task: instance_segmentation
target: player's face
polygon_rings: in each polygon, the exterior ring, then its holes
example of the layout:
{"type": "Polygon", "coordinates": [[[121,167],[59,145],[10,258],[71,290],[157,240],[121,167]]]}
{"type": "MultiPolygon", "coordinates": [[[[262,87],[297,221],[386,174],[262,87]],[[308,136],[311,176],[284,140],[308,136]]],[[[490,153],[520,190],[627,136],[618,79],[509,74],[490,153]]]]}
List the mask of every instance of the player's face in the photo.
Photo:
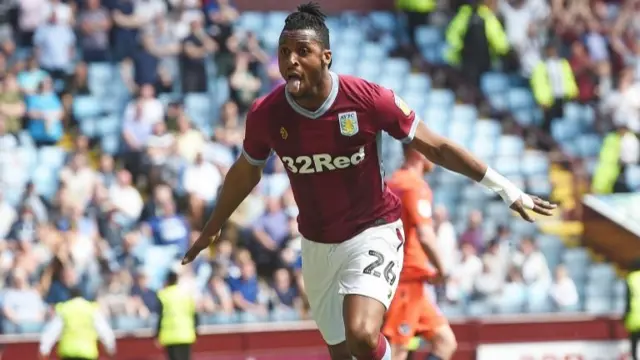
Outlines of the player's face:
{"type": "Polygon", "coordinates": [[[287,89],[290,94],[298,98],[311,95],[314,88],[321,83],[324,70],[331,60],[331,51],[324,48],[318,40],[318,36],[314,30],[294,30],[290,31],[283,31],[280,38],[278,55],[279,69],[281,74],[287,83],[287,89]]]}

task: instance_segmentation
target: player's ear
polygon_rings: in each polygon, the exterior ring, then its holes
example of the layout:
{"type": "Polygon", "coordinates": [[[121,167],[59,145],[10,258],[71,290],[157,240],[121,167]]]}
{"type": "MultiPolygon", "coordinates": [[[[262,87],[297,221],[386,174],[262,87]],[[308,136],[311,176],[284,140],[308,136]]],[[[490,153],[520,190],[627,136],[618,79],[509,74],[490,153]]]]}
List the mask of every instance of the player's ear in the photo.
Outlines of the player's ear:
{"type": "Polygon", "coordinates": [[[331,50],[327,49],[326,48],[323,52],[322,56],[323,58],[323,64],[327,65],[329,69],[331,67],[332,61],[332,54],[331,50]]]}

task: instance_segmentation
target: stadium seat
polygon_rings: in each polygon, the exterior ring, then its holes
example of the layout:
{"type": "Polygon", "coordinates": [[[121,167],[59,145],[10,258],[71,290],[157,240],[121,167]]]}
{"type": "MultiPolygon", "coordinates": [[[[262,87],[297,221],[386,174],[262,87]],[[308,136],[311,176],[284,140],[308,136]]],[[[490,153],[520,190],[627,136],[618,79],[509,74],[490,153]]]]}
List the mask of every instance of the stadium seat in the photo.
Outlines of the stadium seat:
{"type": "Polygon", "coordinates": [[[88,95],[78,96],[74,98],[72,107],[73,115],[80,122],[87,118],[96,117],[102,114],[103,110],[100,101],[96,97],[88,95]]]}
{"type": "Polygon", "coordinates": [[[483,119],[481,120],[477,120],[475,124],[474,131],[475,135],[480,138],[485,137],[494,138],[499,136],[502,131],[502,127],[500,123],[495,120],[483,119]]]}
{"type": "Polygon", "coordinates": [[[565,119],[569,120],[573,123],[579,123],[583,117],[584,111],[581,105],[573,102],[569,102],[564,105],[563,114],[565,119]]]}
{"type": "Polygon", "coordinates": [[[113,114],[96,119],[96,128],[98,136],[113,135],[111,134],[119,133],[120,129],[120,119],[117,115],[113,114]]]}
{"type": "Polygon", "coordinates": [[[498,141],[498,146],[497,153],[502,156],[508,157],[509,156],[520,156],[524,150],[524,141],[520,138],[513,135],[502,135],[498,141]]]}
{"type": "Polygon", "coordinates": [[[38,154],[38,163],[41,166],[47,167],[55,171],[56,171],[63,167],[65,163],[66,157],[66,153],[62,148],[55,146],[47,146],[39,149],[38,154]]]}
{"type": "Polygon", "coordinates": [[[357,65],[362,62],[371,63],[375,63],[380,64],[380,60],[361,56],[359,51],[354,51],[354,45],[347,43],[339,43],[334,46],[332,50],[336,53],[335,58],[337,60],[349,62],[357,65]]]}
{"type": "Polygon", "coordinates": [[[587,277],[590,282],[602,284],[609,284],[610,287],[616,278],[616,274],[615,270],[611,264],[595,264],[588,268],[588,273],[587,277]]]}
{"type": "Polygon", "coordinates": [[[528,289],[526,306],[526,310],[531,313],[550,313],[552,310],[552,304],[548,295],[548,288],[540,286],[533,286],[528,289]]]}
{"type": "Polygon", "coordinates": [[[120,134],[116,133],[112,133],[110,134],[106,134],[101,137],[100,142],[102,151],[107,154],[114,155],[120,152],[120,148],[121,142],[120,134]]]}
{"type": "Polygon", "coordinates": [[[602,315],[610,313],[612,310],[612,304],[610,299],[606,298],[586,298],[585,303],[585,311],[590,314],[597,315],[602,315]]]}
{"type": "Polygon", "coordinates": [[[442,89],[434,89],[429,93],[428,98],[428,102],[429,106],[437,107],[441,107],[445,109],[448,109],[452,107],[455,101],[455,97],[454,93],[450,90],[442,89]]]}
{"type": "Polygon", "coordinates": [[[265,17],[263,13],[259,12],[247,11],[241,12],[241,15],[236,24],[239,28],[256,33],[260,33],[260,32],[265,26],[265,17]]]}
{"type": "Polygon", "coordinates": [[[625,178],[625,181],[628,187],[633,191],[640,191],[640,166],[636,165],[634,166],[629,166],[626,170],[624,174],[625,178]]]}
{"type": "Polygon", "coordinates": [[[471,131],[477,119],[477,110],[474,106],[468,105],[455,105],[452,110],[451,117],[453,122],[460,123],[465,126],[471,131]]]}
{"type": "Polygon", "coordinates": [[[364,35],[362,29],[354,27],[349,27],[342,30],[340,34],[340,42],[343,44],[350,45],[354,47],[359,47],[364,41],[364,35]]]}
{"type": "Polygon", "coordinates": [[[212,112],[211,105],[211,97],[207,94],[190,93],[185,95],[184,102],[185,110],[195,125],[201,128],[207,123],[211,121],[212,112]]]}
{"type": "MultiPolygon", "coordinates": [[[[521,165],[517,157],[513,156],[500,156],[496,161],[494,165],[496,171],[506,177],[510,177],[516,175],[521,175],[521,165]]],[[[501,154],[499,150],[498,154],[501,154]]]]}
{"type": "Polygon", "coordinates": [[[627,285],[625,281],[625,280],[620,279],[615,281],[613,285],[613,289],[614,297],[617,299],[626,299],[627,289],[627,285]]]}
{"type": "Polygon", "coordinates": [[[366,61],[361,61],[359,65],[357,66],[356,71],[357,76],[369,81],[376,82],[379,77],[381,73],[379,64],[374,62],[366,61]]]}
{"type": "Polygon", "coordinates": [[[547,176],[549,169],[549,158],[542,153],[538,152],[526,152],[521,160],[522,172],[525,176],[535,176],[542,175],[547,176]]]}
{"type": "Polygon", "coordinates": [[[295,309],[291,309],[275,308],[269,315],[269,320],[276,322],[285,322],[301,320],[299,314],[295,309]]]}
{"type": "Polygon", "coordinates": [[[441,304],[440,307],[441,311],[444,313],[447,318],[456,318],[464,316],[464,310],[463,306],[458,305],[446,304],[441,304]]]}
{"type": "Polygon", "coordinates": [[[526,182],[526,189],[529,194],[534,195],[539,197],[548,198],[553,190],[553,185],[549,180],[547,176],[539,175],[540,176],[529,177],[526,182]]]}
{"type": "Polygon", "coordinates": [[[434,47],[438,44],[443,41],[443,36],[442,31],[438,28],[434,26],[421,26],[415,29],[415,36],[416,42],[420,48],[427,47],[434,47]]]}
{"type": "Polygon", "coordinates": [[[480,87],[483,92],[491,97],[494,95],[502,93],[506,93],[509,88],[509,81],[508,77],[504,73],[496,72],[489,72],[484,74],[481,78],[481,82],[480,87]]]}
{"type": "Polygon", "coordinates": [[[429,77],[425,74],[410,74],[405,81],[405,87],[407,92],[413,92],[422,96],[426,97],[427,94],[430,88],[431,82],[429,77]]]}
{"type": "Polygon", "coordinates": [[[266,14],[264,18],[265,24],[266,27],[271,28],[282,28],[288,15],[290,15],[286,12],[282,11],[271,11],[267,13],[266,14]]]}
{"type": "Polygon", "coordinates": [[[381,62],[385,60],[387,56],[386,50],[380,45],[372,42],[366,42],[362,47],[360,52],[360,56],[365,59],[372,61],[376,61],[381,62]]]}
{"type": "Polygon", "coordinates": [[[511,221],[510,224],[510,228],[514,235],[521,238],[526,237],[533,237],[537,233],[538,229],[536,223],[531,223],[524,221],[511,221]]]}
{"type": "Polygon", "coordinates": [[[101,96],[105,95],[109,88],[104,84],[109,84],[113,79],[116,71],[113,65],[109,63],[91,63],[88,65],[87,76],[87,83],[90,90],[92,94],[97,96],[101,96]]]}
{"type": "Polygon", "coordinates": [[[606,298],[608,299],[613,297],[612,282],[602,281],[601,280],[591,280],[586,284],[584,293],[586,298],[606,298]]]}
{"type": "Polygon", "coordinates": [[[552,271],[561,263],[562,259],[562,254],[564,250],[564,245],[560,239],[554,236],[550,235],[537,235],[536,238],[536,244],[539,250],[545,257],[547,261],[548,266],[552,271]]]}
{"type": "Polygon", "coordinates": [[[167,272],[174,263],[177,253],[178,253],[176,247],[172,246],[148,246],[144,255],[144,272],[149,278],[149,287],[153,289],[157,289],[161,287],[164,281],[167,272]]]}
{"type": "MultiPolygon", "coordinates": [[[[355,75],[356,71],[356,64],[353,62],[335,58],[332,64],[332,70],[339,74],[346,75],[355,75]]],[[[381,83],[379,84],[387,88],[391,88],[388,86],[384,85],[381,83]]]]}
{"type": "Polygon", "coordinates": [[[466,311],[467,315],[474,317],[486,316],[491,314],[492,313],[491,308],[486,302],[480,301],[471,301],[467,306],[466,311]]]}
{"type": "MultiPolygon", "coordinates": [[[[382,68],[382,72],[386,75],[392,76],[405,77],[409,74],[411,70],[411,66],[408,60],[400,58],[389,58],[383,63],[382,68]]],[[[378,64],[378,68],[380,72],[380,70],[378,64]]]]}
{"type": "Polygon", "coordinates": [[[395,14],[391,12],[379,11],[373,11],[368,14],[369,20],[372,26],[383,31],[390,32],[396,30],[397,26],[397,22],[395,14]]]}
{"type": "Polygon", "coordinates": [[[513,113],[514,118],[518,124],[524,127],[528,127],[534,125],[535,123],[535,113],[530,109],[517,109],[519,110],[514,110],[513,113]]]}
{"type": "Polygon", "coordinates": [[[507,99],[509,108],[514,111],[521,110],[533,109],[534,105],[534,101],[531,92],[526,88],[511,88],[507,93],[507,99]]]}
{"type": "Polygon", "coordinates": [[[119,316],[114,319],[114,328],[122,331],[129,332],[137,330],[141,328],[144,328],[145,324],[144,320],[140,318],[131,316],[119,316]]]}
{"type": "Polygon", "coordinates": [[[494,110],[502,112],[508,110],[508,99],[506,93],[495,93],[497,94],[492,94],[488,99],[489,103],[494,110]]]}
{"type": "Polygon", "coordinates": [[[493,158],[496,152],[496,145],[494,137],[486,136],[481,136],[476,132],[474,130],[474,135],[469,147],[472,153],[477,156],[481,159],[486,161],[489,159],[493,158]]]}
{"type": "Polygon", "coordinates": [[[56,170],[48,166],[44,166],[40,165],[34,170],[32,179],[36,192],[43,197],[48,200],[53,199],[58,187],[58,174],[56,170]]]}
{"type": "Polygon", "coordinates": [[[392,76],[384,76],[378,80],[378,84],[388,89],[392,90],[396,93],[402,93],[403,89],[404,89],[405,83],[402,78],[400,78],[392,76]]]}
{"type": "Polygon", "coordinates": [[[598,157],[601,146],[601,140],[600,136],[593,134],[586,134],[582,135],[576,139],[576,143],[578,155],[583,158],[598,157]]]}

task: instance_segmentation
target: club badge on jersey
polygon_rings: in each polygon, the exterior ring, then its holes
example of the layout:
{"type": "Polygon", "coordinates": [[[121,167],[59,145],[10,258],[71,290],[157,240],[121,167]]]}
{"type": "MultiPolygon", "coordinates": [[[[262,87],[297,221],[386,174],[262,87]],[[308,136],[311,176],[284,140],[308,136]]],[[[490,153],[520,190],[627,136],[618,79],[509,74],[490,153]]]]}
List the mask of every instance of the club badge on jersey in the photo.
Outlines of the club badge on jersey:
{"type": "Polygon", "coordinates": [[[340,129],[341,134],[345,136],[352,136],[358,133],[359,130],[357,114],[356,112],[348,112],[346,113],[340,113],[338,114],[340,129]]]}
{"type": "Polygon", "coordinates": [[[408,105],[401,97],[394,93],[393,92],[394,97],[394,101],[397,107],[402,111],[405,116],[409,116],[411,113],[411,109],[408,105]]]}

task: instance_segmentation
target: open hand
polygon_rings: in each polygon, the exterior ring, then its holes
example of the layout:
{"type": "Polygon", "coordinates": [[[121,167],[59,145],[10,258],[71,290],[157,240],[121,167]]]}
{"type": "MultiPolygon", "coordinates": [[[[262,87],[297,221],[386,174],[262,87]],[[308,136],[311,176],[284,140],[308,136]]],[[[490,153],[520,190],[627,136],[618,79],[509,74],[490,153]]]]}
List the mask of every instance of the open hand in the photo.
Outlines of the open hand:
{"type": "Polygon", "coordinates": [[[542,215],[547,216],[551,216],[553,212],[557,207],[557,205],[549,202],[540,198],[536,196],[528,195],[524,194],[516,201],[509,207],[515,211],[525,220],[529,222],[534,222],[534,220],[531,216],[526,210],[531,210],[536,213],[542,215]],[[524,198],[525,196],[529,199],[524,198]]]}
{"type": "Polygon", "coordinates": [[[181,263],[184,265],[191,263],[198,255],[198,254],[211,245],[215,243],[220,236],[220,231],[216,235],[211,238],[204,236],[201,234],[198,238],[189,249],[184,256],[181,263]]]}

